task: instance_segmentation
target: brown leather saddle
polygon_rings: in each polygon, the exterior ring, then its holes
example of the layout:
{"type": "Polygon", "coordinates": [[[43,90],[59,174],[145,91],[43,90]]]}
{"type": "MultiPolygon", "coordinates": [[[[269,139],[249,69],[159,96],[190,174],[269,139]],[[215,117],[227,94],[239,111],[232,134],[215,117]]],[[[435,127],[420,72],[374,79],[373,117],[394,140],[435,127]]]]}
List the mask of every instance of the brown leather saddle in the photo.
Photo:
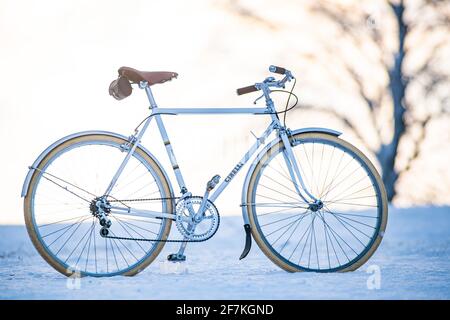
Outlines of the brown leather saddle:
{"type": "Polygon", "coordinates": [[[142,81],[146,81],[149,86],[160,83],[163,83],[177,77],[179,75],[175,72],[159,71],[154,72],[150,71],[141,71],[128,67],[121,67],[118,71],[119,75],[118,79],[114,80],[109,87],[109,94],[119,101],[131,95],[132,91],[131,83],[139,83],[142,81]]]}
{"type": "Polygon", "coordinates": [[[138,83],[141,81],[147,81],[149,85],[157,84],[159,83],[163,83],[177,77],[179,75],[175,72],[159,71],[141,71],[128,67],[122,67],[118,70],[119,76],[125,76],[130,82],[134,83],[138,83]]]}

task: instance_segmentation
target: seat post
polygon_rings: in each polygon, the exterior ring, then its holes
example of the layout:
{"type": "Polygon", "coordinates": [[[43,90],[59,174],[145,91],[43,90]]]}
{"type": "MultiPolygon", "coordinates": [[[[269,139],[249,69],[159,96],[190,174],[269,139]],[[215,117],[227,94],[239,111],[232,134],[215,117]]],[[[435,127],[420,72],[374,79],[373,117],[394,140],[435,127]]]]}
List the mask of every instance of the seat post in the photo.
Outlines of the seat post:
{"type": "Polygon", "coordinates": [[[154,98],[152,91],[147,81],[141,81],[139,84],[140,88],[144,88],[146,92],[150,104],[150,108],[156,108],[157,106],[157,105],[154,98]]]}

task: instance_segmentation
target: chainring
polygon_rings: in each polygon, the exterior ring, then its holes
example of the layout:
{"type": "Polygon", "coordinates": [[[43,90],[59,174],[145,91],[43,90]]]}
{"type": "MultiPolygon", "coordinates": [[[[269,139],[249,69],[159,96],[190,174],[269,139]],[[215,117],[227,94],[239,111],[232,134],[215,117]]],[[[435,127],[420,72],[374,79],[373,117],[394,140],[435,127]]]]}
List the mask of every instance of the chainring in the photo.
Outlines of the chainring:
{"type": "Polygon", "coordinates": [[[191,196],[179,200],[176,205],[176,218],[175,223],[178,230],[185,238],[195,241],[203,241],[209,239],[217,232],[220,222],[220,216],[218,211],[214,204],[208,199],[206,205],[204,215],[199,222],[187,221],[185,220],[190,220],[189,205],[190,203],[195,212],[199,210],[203,198],[198,196],[191,196]],[[194,231],[190,231],[190,227],[195,226],[194,231]]]}

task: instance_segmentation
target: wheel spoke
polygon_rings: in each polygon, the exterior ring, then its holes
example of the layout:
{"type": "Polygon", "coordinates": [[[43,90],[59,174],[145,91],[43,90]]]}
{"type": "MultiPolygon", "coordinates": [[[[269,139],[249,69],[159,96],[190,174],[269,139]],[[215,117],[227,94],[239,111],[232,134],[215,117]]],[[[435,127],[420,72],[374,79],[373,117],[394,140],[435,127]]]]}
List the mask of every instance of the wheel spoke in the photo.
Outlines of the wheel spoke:
{"type": "Polygon", "coordinates": [[[373,229],[377,229],[375,227],[365,223],[360,222],[356,220],[346,217],[345,214],[343,215],[339,213],[335,212],[333,212],[333,214],[337,215],[344,219],[355,222],[356,223],[360,224],[373,229]]]}
{"type": "Polygon", "coordinates": [[[297,222],[301,222],[304,219],[305,215],[304,215],[300,217],[295,220],[291,223],[289,225],[288,229],[287,229],[270,245],[274,246],[276,242],[278,242],[279,239],[290,230],[290,228],[296,224],[297,222]]]}
{"type": "MultiPolygon", "coordinates": [[[[41,254],[45,253],[51,265],[58,269],[79,270],[83,275],[100,276],[109,276],[142,269],[140,265],[157,253],[155,242],[148,244],[132,241],[101,237],[97,225],[100,215],[91,207],[95,200],[101,196],[126,155],[121,149],[122,140],[104,135],[93,135],[67,141],[41,163],[40,168],[36,168],[37,180],[31,187],[29,193],[32,197],[27,214],[32,217],[31,232],[35,232],[38,240],[36,246],[41,254]]],[[[133,208],[160,212],[172,210],[170,196],[165,190],[170,189],[166,181],[161,179],[160,168],[150,161],[143,151],[139,147],[129,159],[111,194],[105,199],[113,204],[120,203],[122,208],[130,208],[125,201],[131,198],[160,198],[160,201],[143,201],[133,202],[133,208]]],[[[109,229],[111,236],[122,236],[134,238],[152,238],[167,237],[169,219],[143,219],[135,217],[127,217],[122,220],[107,212],[105,213],[114,223],[109,229]]],[[[291,208],[280,207],[272,210],[282,209],[288,212],[291,208]]]]}
{"type": "Polygon", "coordinates": [[[273,188],[268,187],[262,184],[260,186],[272,191],[289,198],[293,200],[297,201],[300,199],[296,198],[295,198],[279,191],[273,188]]]}
{"type": "MultiPolygon", "coordinates": [[[[75,264],[75,267],[77,267],[82,255],[84,252],[92,234],[92,231],[94,227],[94,221],[91,226],[88,230],[86,234],[86,236],[88,232],[89,234],[89,235],[86,239],[85,244],[84,244],[80,253],[75,264]]],[[[83,237],[81,241],[80,239],[80,244],[83,239],[84,239],[83,237]]]]}
{"type": "Polygon", "coordinates": [[[288,260],[292,260],[291,259],[294,253],[300,244],[302,240],[308,231],[309,231],[310,225],[309,226],[307,229],[300,238],[290,255],[288,259],[288,260]]]}
{"type": "MultiPolygon", "coordinates": [[[[84,269],[86,273],[87,269],[87,268],[89,260],[90,251],[92,240],[92,236],[95,229],[95,224],[96,222],[93,218],[93,227],[91,231],[91,233],[89,237],[89,242],[87,251],[85,264],[85,268],[84,269]]],[[[95,235],[94,236],[95,238],[95,235]]]]}
{"type": "Polygon", "coordinates": [[[276,261],[287,261],[304,270],[325,272],[344,269],[356,263],[374,242],[380,226],[382,198],[379,193],[380,188],[377,184],[376,175],[358,152],[332,139],[298,138],[292,146],[292,150],[296,156],[302,179],[309,190],[319,200],[314,204],[305,204],[302,200],[297,198],[296,186],[288,176],[289,169],[284,161],[284,149],[281,145],[276,151],[270,150],[270,154],[262,159],[262,164],[258,164],[250,193],[252,197],[246,205],[258,226],[257,231],[266,240],[269,254],[276,254],[271,260],[276,261]],[[283,182],[290,181],[290,185],[283,182]]]}
{"type": "MultiPolygon", "coordinates": [[[[369,239],[373,238],[372,237],[366,234],[352,225],[348,221],[342,220],[345,217],[341,217],[338,215],[336,215],[332,212],[327,209],[326,211],[332,215],[334,217],[339,220],[340,223],[345,227],[344,223],[345,224],[351,227],[355,230],[357,231],[368,238],[369,239]]],[[[364,246],[366,245],[360,241],[358,237],[356,237],[347,227],[346,229],[364,246]]],[[[377,228],[372,228],[375,229],[377,228]]]]}
{"type": "Polygon", "coordinates": [[[110,245],[113,255],[117,270],[120,270],[119,264],[118,264],[114,248],[111,238],[108,238],[110,242],[110,245]]]}
{"type": "Polygon", "coordinates": [[[299,219],[297,223],[293,229],[289,236],[282,247],[281,248],[279,252],[281,253],[286,246],[289,241],[294,233],[297,229],[299,225],[303,219],[299,219]]]}
{"type": "MultiPolygon", "coordinates": [[[[362,246],[366,246],[365,245],[350,229],[346,226],[346,224],[349,225],[348,223],[344,223],[339,217],[333,214],[331,214],[335,219],[339,221],[342,226],[356,239],[362,246]]],[[[350,246],[349,246],[355,254],[359,254],[350,246]]],[[[347,243],[346,243],[347,245],[349,244],[347,243]]]]}
{"type": "Polygon", "coordinates": [[[301,215],[306,213],[308,211],[306,211],[293,215],[283,218],[281,218],[277,220],[269,222],[270,223],[262,224],[261,227],[263,227],[269,225],[271,225],[277,223],[281,221],[284,221],[288,219],[292,219],[293,217],[297,217],[301,215]]]}

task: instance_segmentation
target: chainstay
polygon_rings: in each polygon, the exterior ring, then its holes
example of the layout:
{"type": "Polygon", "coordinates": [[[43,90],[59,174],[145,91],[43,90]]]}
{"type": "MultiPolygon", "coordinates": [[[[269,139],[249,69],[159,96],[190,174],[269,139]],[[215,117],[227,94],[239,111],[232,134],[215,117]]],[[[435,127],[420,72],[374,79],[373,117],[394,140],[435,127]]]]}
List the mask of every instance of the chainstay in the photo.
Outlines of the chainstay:
{"type": "Polygon", "coordinates": [[[168,239],[164,240],[158,239],[154,239],[136,238],[126,237],[108,236],[104,236],[102,237],[107,238],[121,240],[141,241],[146,242],[164,242],[171,243],[196,242],[202,242],[206,241],[210,239],[214,236],[215,233],[213,234],[207,238],[200,240],[194,240],[196,239],[190,240],[184,240],[168,239]]]}
{"type": "Polygon", "coordinates": [[[122,200],[116,199],[108,200],[108,202],[122,202],[120,203],[126,202],[130,202],[149,201],[153,201],[172,200],[177,200],[183,198],[181,197],[162,197],[158,198],[141,198],[122,200]]]}
{"type": "MultiPolygon", "coordinates": [[[[156,242],[177,243],[190,242],[188,243],[198,242],[196,243],[204,242],[210,239],[214,236],[216,232],[215,232],[208,237],[204,239],[199,240],[191,239],[184,240],[170,239],[160,240],[162,239],[153,239],[137,238],[129,237],[107,236],[102,236],[102,237],[111,239],[124,240],[136,241],[149,242],[156,242]]],[[[107,201],[111,202],[129,202],[150,201],[173,200],[177,200],[183,197],[161,197],[159,198],[142,198],[123,200],[115,199],[107,201]]]]}

